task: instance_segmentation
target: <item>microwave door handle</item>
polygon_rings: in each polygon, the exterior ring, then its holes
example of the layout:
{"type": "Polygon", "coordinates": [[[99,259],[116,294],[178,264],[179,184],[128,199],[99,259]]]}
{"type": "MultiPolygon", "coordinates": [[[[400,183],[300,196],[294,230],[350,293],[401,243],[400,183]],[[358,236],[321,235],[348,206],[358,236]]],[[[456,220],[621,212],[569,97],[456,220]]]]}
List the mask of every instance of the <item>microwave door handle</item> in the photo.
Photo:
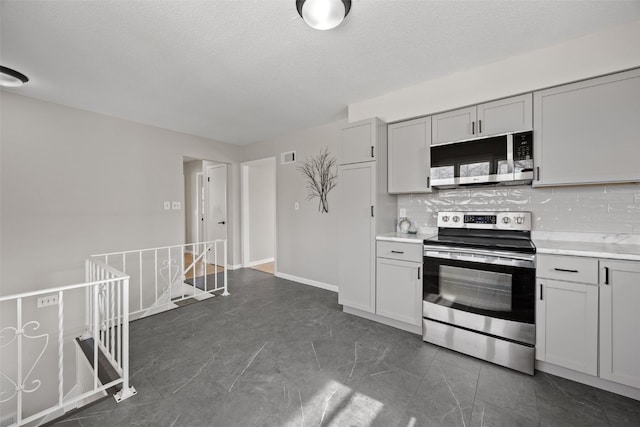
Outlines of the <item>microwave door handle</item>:
{"type": "Polygon", "coordinates": [[[513,139],[513,135],[508,133],[507,138],[507,145],[506,150],[508,170],[507,173],[511,174],[515,172],[513,146],[514,146],[513,139]]]}

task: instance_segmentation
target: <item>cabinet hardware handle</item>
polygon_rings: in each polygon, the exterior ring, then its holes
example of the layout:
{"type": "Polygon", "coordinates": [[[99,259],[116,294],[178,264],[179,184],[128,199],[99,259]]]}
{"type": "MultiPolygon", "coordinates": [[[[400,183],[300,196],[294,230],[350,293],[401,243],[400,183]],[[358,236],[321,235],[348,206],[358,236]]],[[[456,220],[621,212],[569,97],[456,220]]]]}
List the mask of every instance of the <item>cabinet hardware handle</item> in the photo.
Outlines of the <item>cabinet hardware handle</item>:
{"type": "Polygon", "coordinates": [[[391,253],[402,254],[404,254],[404,251],[400,251],[392,250],[391,253]]]}
{"type": "Polygon", "coordinates": [[[472,135],[475,135],[475,121],[472,121],[472,135]]]}
{"type": "Polygon", "coordinates": [[[374,207],[372,204],[371,209],[371,217],[374,217],[374,207]]]}
{"type": "Polygon", "coordinates": [[[580,271],[573,269],[568,269],[558,268],[554,268],[555,271],[564,272],[574,273],[578,273],[580,271]]]}
{"type": "Polygon", "coordinates": [[[604,283],[607,285],[609,285],[609,267],[604,267],[605,273],[605,279],[604,283]]]}
{"type": "Polygon", "coordinates": [[[430,188],[430,177],[427,177],[427,188],[430,188]]]}
{"type": "Polygon", "coordinates": [[[418,279],[422,278],[421,277],[420,272],[420,267],[418,267],[418,279]]]}
{"type": "Polygon", "coordinates": [[[538,285],[540,286],[540,300],[543,300],[543,284],[538,285]]]}
{"type": "Polygon", "coordinates": [[[371,146],[371,157],[374,158],[374,146],[371,146]]]}
{"type": "Polygon", "coordinates": [[[482,132],[482,121],[480,120],[478,120],[478,133],[481,134],[482,132]]]}
{"type": "Polygon", "coordinates": [[[540,181],[540,167],[538,167],[540,166],[536,167],[536,181],[540,181]]]}

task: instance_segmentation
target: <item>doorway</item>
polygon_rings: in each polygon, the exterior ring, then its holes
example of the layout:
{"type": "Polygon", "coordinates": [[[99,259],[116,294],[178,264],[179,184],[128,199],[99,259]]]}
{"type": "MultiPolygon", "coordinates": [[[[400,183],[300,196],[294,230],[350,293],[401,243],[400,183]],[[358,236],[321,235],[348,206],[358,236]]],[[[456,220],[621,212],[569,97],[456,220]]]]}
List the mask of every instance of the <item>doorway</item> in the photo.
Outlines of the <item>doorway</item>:
{"type": "Polygon", "coordinates": [[[194,270],[186,273],[188,279],[195,277],[206,276],[222,272],[227,266],[219,264],[220,257],[212,256],[212,251],[220,251],[222,244],[210,247],[208,255],[204,256],[205,245],[197,245],[200,243],[223,239],[228,239],[227,180],[228,164],[206,160],[189,158],[185,157],[183,161],[184,189],[185,238],[184,243],[188,245],[185,249],[184,256],[184,265],[188,266],[195,264],[194,270]]]}
{"type": "Polygon", "coordinates": [[[242,206],[241,210],[242,220],[242,253],[243,267],[253,268],[273,275],[277,271],[276,248],[276,163],[275,156],[263,159],[242,163],[241,170],[242,206]]]}

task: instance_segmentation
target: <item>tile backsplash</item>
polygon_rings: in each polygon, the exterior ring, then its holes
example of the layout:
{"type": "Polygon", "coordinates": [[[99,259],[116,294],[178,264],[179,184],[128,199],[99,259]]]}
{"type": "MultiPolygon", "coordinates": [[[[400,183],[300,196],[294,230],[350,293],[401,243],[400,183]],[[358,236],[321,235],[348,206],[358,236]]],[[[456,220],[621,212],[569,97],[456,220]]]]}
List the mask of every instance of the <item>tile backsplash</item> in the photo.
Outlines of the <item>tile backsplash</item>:
{"type": "Polygon", "coordinates": [[[535,188],[528,186],[473,188],[437,190],[430,194],[398,195],[398,209],[406,209],[408,217],[416,227],[436,227],[436,212],[445,210],[470,211],[531,211],[533,219],[532,229],[536,231],[640,234],[640,183],[628,184],[535,188]]]}

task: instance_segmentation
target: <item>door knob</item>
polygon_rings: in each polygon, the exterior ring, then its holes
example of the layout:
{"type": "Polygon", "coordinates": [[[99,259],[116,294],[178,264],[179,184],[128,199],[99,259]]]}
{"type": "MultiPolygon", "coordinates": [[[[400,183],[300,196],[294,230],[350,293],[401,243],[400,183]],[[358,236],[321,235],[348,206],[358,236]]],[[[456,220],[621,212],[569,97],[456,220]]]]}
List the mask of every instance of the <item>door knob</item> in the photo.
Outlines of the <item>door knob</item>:
{"type": "Polygon", "coordinates": [[[218,224],[222,224],[223,225],[227,223],[224,221],[220,221],[222,222],[218,222],[218,224]]]}

